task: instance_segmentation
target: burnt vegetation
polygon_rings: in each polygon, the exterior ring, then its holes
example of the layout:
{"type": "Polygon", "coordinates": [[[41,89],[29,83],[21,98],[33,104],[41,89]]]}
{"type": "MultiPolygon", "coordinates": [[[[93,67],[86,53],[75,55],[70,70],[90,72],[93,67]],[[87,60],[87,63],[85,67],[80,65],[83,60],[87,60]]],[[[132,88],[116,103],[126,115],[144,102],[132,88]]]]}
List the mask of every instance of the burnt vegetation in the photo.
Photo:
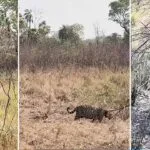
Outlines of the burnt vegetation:
{"type": "Polygon", "coordinates": [[[132,119],[132,148],[135,149],[148,149],[150,148],[149,143],[149,126],[150,122],[149,118],[150,110],[149,103],[150,75],[150,29],[149,10],[150,6],[150,2],[147,0],[144,1],[140,0],[136,0],[132,1],[132,9],[133,13],[132,22],[132,50],[131,54],[132,60],[132,96],[132,119]]]}

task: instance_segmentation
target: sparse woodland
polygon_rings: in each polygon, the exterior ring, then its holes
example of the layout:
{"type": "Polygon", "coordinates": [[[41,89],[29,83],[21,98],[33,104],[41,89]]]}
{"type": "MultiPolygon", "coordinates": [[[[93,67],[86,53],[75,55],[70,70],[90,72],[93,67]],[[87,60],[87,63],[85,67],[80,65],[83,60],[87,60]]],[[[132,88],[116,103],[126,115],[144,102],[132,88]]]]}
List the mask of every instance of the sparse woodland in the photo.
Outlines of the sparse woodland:
{"type": "Polygon", "coordinates": [[[17,147],[17,138],[18,131],[17,120],[17,112],[18,108],[17,101],[17,71],[17,23],[17,4],[18,6],[17,0],[1,0],[0,3],[0,149],[10,149],[15,150],[17,147]]]}
{"type": "MultiPolygon", "coordinates": [[[[26,9],[24,14],[20,14],[20,44],[21,48],[20,49],[21,53],[20,60],[21,69],[27,69],[32,72],[40,69],[43,70],[54,68],[64,67],[68,66],[82,68],[93,67],[97,68],[101,70],[105,69],[109,69],[113,71],[117,71],[124,67],[128,69],[129,63],[129,31],[128,27],[125,27],[127,31],[124,32],[124,36],[122,37],[116,33],[111,34],[113,35],[107,36],[103,35],[101,30],[100,30],[99,26],[95,26],[95,39],[87,39],[85,40],[82,38],[84,34],[84,27],[80,24],[66,25],[62,25],[59,31],[54,32],[56,33],[51,33],[51,29],[49,25],[46,24],[46,21],[41,21],[37,27],[38,28],[33,28],[34,21],[31,10],[26,9]]],[[[110,18],[115,20],[115,16],[112,17],[113,14],[110,13],[110,18]]],[[[129,23],[125,19],[124,24],[129,23]]]]}
{"type": "Polygon", "coordinates": [[[129,120],[129,108],[127,107],[118,112],[114,112],[113,118],[111,121],[103,120],[103,123],[92,123],[88,120],[73,121],[74,116],[67,113],[66,108],[70,106],[74,107],[81,104],[86,104],[107,109],[109,110],[121,108],[129,105],[129,22],[129,14],[128,10],[129,4],[128,0],[121,0],[110,3],[110,10],[107,18],[117,23],[124,29],[124,35],[118,35],[116,32],[106,37],[97,24],[94,28],[95,32],[95,39],[87,39],[84,36],[84,26],[79,23],[77,23],[70,25],[62,25],[60,29],[54,32],[50,25],[48,25],[44,19],[40,23],[35,25],[35,17],[32,10],[26,9],[23,13],[19,15],[20,19],[20,68],[21,73],[20,122],[20,147],[26,149],[47,149],[50,147],[53,149],[82,149],[99,148],[116,150],[128,148],[129,120]],[[101,130],[103,127],[104,131],[101,130]]]}

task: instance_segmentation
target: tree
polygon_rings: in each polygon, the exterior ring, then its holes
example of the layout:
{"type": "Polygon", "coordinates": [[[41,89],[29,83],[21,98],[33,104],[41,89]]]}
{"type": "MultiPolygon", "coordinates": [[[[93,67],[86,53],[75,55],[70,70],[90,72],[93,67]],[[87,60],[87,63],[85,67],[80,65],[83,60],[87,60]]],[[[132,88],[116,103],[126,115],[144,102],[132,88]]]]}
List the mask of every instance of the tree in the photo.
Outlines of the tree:
{"type": "Polygon", "coordinates": [[[7,28],[7,31],[10,32],[10,31],[17,32],[17,15],[18,11],[16,10],[18,10],[17,5],[18,7],[18,1],[16,0],[0,0],[0,27],[7,28]]]}
{"type": "Polygon", "coordinates": [[[115,43],[115,44],[121,41],[121,36],[116,33],[112,33],[112,35],[106,37],[105,40],[107,43],[115,43]]]}
{"type": "Polygon", "coordinates": [[[33,24],[33,19],[32,10],[26,9],[24,15],[26,21],[27,21],[28,27],[30,30],[31,26],[32,22],[33,24]]]}
{"type": "Polygon", "coordinates": [[[15,12],[17,16],[18,11],[17,7],[18,9],[18,0],[0,0],[0,3],[3,8],[7,10],[9,9],[15,11],[15,12]]]}
{"type": "Polygon", "coordinates": [[[50,25],[49,27],[46,23],[46,21],[42,21],[39,25],[38,33],[39,31],[39,33],[42,37],[45,36],[50,33],[50,25]]]}
{"type": "Polygon", "coordinates": [[[0,0],[0,31],[1,37],[2,39],[0,43],[1,49],[1,50],[6,51],[6,50],[10,53],[14,52],[14,49],[17,53],[17,35],[18,31],[17,24],[18,8],[17,5],[18,7],[18,1],[16,0],[0,0]],[[4,40],[6,42],[1,42],[4,40]],[[7,46],[6,44],[7,42],[7,46]]]}
{"type": "Polygon", "coordinates": [[[33,28],[29,30],[28,31],[28,39],[30,44],[36,44],[39,36],[38,31],[37,29],[33,28]]]}
{"type": "Polygon", "coordinates": [[[23,16],[21,15],[23,14],[19,14],[19,29],[21,34],[27,30],[27,24],[23,16]]]}
{"type": "Polygon", "coordinates": [[[103,41],[105,36],[103,32],[102,30],[101,32],[99,25],[98,24],[94,24],[95,36],[96,36],[95,39],[97,45],[98,45],[103,41]]]}
{"type": "Polygon", "coordinates": [[[129,33],[129,0],[119,0],[117,1],[111,2],[109,6],[111,7],[109,8],[111,8],[109,12],[109,16],[111,20],[116,22],[119,23],[122,28],[124,28],[125,31],[128,35],[129,33]]]}
{"type": "Polygon", "coordinates": [[[75,46],[77,43],[78,45],[81,40],[81,36],[83,35],[83,26],[79,24],[74,24],[70,26],[64,25],[62,27],[59,31],[58,33],[59,39],[60,39],[62,43],[66,41],[69,41],[72,45],[74,42],[75,46]]]}

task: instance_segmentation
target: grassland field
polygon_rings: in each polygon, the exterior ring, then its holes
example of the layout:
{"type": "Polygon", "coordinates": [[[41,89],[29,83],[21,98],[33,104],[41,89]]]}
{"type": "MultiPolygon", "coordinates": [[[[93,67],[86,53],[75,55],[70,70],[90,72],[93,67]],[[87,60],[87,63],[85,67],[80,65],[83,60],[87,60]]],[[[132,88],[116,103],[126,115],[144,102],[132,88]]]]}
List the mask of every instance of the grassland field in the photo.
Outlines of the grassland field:
{"type": "MultiPolygon", "coordinates": [[[[115,72],[108,70],[100,70],[96,68],[81,69],[69,68],[62,68],[58,70],[54,69],[43,72],[44,71],[38,71],[34,73],[23,71],[21,73],[21,80],[20,87],[21,85],[20,98],[20,150],[45,149],[94,149],[105,150],[109,149],[120,150],[128,149],[129,143],[129,119],[124,119],[119,115],[111,120],[103,119],[102,123],[98,123],[96,120],[93,124],[89,119],[81,119],[77,121],[74,121],[74,114],[68,114],[66,110],[68,106],[72,107],[72,108],[78,105],[85,104],[91,105],[97,107],[101,107],[105,109],[114,109],[122,107],[128,103],[129,93],[129,74],[128,70],[124,69],[120,71],[115,72]],[[44,118],[46,113],[48,117],[44,118]]],[[[129,115],[129,109],[123,114],[125,115],[129,115]]]]}

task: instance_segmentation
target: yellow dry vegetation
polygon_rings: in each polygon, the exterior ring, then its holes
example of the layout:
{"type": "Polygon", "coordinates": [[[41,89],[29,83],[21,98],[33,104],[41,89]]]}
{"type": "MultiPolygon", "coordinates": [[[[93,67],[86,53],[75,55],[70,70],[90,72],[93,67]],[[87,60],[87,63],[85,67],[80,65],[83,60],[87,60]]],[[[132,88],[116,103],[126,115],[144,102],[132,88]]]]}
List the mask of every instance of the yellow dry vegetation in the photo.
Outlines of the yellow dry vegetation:
{"type": "Polygon", "coordinates": [[[81,69],[69,68],[60,68],[58,69],[53,69],[45,72],[39,71],[32,73],[22,71],[21,76],[20,118],[20,148],[25,149],[91,149],[89,148],[98,149],[112,149],[116,150],[121,148],[124,149],[128,149],[129,129],[129,120],[123,120],[120,118],[110,120],[104,119],[102,123],[95,122],[93,123],[89,120],[82,119],[78,121],[74,121],[74,115],[68,114],[66,110],[68,106],[74,107],[82,104],[86,104],[94,106],[98,106],[107,109],[112,109],[121,107],[128,104],[129,92],[129,73],[127,69],[123,69],[120,71],[115,72],[108,70],[100,70],[96,68],[81,69]],[[46,113],[49,117],[44,118],[46,113]]]}
{"type": "MultiPolygon", "coordinates": [[[[2,132],[2,128],[4,121],[5,111],[8,98],[4,92],[2,87],[0,84],[0,149],[12,150],[16,150],[17,149],[17,145],[18,125],[18,97],[17,95],[18,91],[17,84],[18,86],[17,77],[14,77],[14,81],[12,85],[11,83],[10,94],[10,102],[8,106],[8,113],[7,113],[5,126],[4,127],[2,132]]],[[[5,90],[7,93],[8,89],[9,83],[7,78],[5,77],[0,77],[0,82],[2,83],[5,90]]]]}

